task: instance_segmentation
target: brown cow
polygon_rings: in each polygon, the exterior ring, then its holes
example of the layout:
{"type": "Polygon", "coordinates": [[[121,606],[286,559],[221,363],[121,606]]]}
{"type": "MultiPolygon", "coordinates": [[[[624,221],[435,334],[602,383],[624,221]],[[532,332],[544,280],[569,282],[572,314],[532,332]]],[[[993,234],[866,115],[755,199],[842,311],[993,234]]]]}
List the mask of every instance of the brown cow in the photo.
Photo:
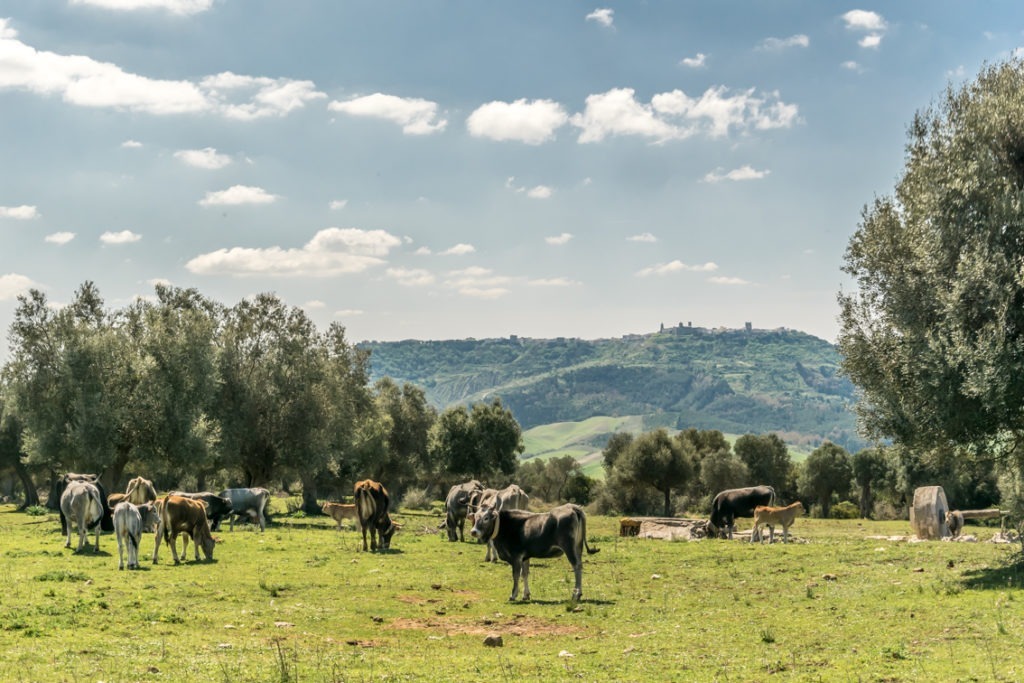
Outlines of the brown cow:
{"type": "Polygon", "coordinates": [[[322,511],[336,521],[338,530],[342,530],[342,524],[343,520],[348,519],[358,523],[358,517],[355,503],[350,504],[330,502],[323,502],[322,511]]]}
{"type": "Polygon", "coordinates": [[[768,526],[770,535],[768,543],[774,543],[774,526],[779,523],[783,529],[783,542],[788,543],[788,529],[797,517],[803,514],[804,510],[802,504],[798,501],[784,507],[760,506],[755,507],[753,516],[754,524],[751,538],[751,542],[758,540],[764,540],[760,537],[759,530],[760,526],[764,525],[768,526]]]}
{"type": "Polygon", "coordinates": [[[190,536],[195,546],[195,560],[199,561],[199,551],[201,546],[207,560],[212,560],[215,542],[212,536],[206,514],[206,508],[202,502],[180,496],[168,495],[156,502],[160,517],[155,536],[155,546],[152,560],[155,565],[158,560],[158,554],[162,538],[170,547],[175,564],[179,564],[179,557],[176,550],[176,539],[179,534],[185,534],[181,558],[185,558],[188,540],[190,536]]]}
{"type": "Polygon", "coordinates": [[[381,536],[379,550],[385,551],[389,549],[392,536],[399,527],[389,516],[390,499],[386,488],[378,482],[368,479],[356,483],[354,487],[354,494],[357,513],[357,520],[363,536],[363,550],[367,552],[367,532],[369,531],[371,540],[370,549],[376,551],[378,547],[377,536],[381,536]]]}

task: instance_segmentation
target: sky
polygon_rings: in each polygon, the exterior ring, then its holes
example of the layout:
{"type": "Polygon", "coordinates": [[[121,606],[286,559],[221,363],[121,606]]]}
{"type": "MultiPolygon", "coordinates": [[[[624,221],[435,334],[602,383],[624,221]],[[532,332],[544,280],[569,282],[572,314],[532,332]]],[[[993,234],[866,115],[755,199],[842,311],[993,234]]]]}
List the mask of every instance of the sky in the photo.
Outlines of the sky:
{"type": "Polygon", "coordinates": [[[907,127],[915,113],[1024,46],[1024,9],[1018,1],[917,0],[871,4],[812,0],[759,2],[660,0],[622,2],[425,0],[0,0],[0,327],[9,330],[19,295],[38,288],[55,307],[66,304],[83,282],[92,281],[113,310],[153,294],[156,283],[195,289],[227,306],[264,291],[305,310],[321,329],[340,321],[351,341],[520,336],[602,338],[655,331],[661,326],[794,328],[834,342],[838,331],[836,294],[853,286],[840,267],[864,205],[891,192],[902,170],[907,127]]]}

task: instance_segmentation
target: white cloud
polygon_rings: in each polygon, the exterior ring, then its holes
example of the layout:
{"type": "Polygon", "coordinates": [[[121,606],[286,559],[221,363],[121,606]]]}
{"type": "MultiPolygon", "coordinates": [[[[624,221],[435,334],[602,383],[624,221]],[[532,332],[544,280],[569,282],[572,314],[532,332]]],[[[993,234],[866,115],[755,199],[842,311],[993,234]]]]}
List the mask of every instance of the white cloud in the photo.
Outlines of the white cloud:
{"type": "Polygon", "coordinates": [[[863,48],[878,48],[882,40],[882,36],[879,34],[870,34],[865,36],[858,41],[858,45],[863,48]]]}
{"type": "Polygon", "coordinates": [[[75,233],[66,231],[61,231],[45,236],[44,241],[54,244],[63,245],[71,241],[76,237],[75,233]]]}
{"type": "Polygon", "coordinates": [[[700,68],[705,66],[706,62],[706,54],[702,53],[698,53],[693,57],[688,57],[681,60],[680,65],[692,68],[700,68]]]}
{"type": "Polygon", "coordinates": [[[8,19],[0,19],[0,90],[22,90],[41,95],[58,95],[69,104],[86,107],[107,108],[161,115],[213,113],[232,119],[247,120],[269,116],[282,116],[312,100],[327,97],[314,89],[312,82],[236,75],[228,72],[204,78],[197,83],[184,80],[160,80],[125,71],[115,64],[98,61],[84,55],[64,55],[36,49],[18,40],[16,31],[8,25],[8,19]]]}
{"type": "Polygon", "coordinates": [[[208,275],[305,277],[322,277],[361,272],[384,262],[382,258],[390,249],[401,245],[400,239],[382,230],[365,231],[357,229],[328,228],[319,232],[301,249],[276,247],[222,249],[194,257],[185,266],[192,273],[208,275]]]}
{"type": "Polygon", "coordinates": [[[511,278],[494,274],[491,270],[480,267],[473,267],[448,273],[450,278],[443,283],[448,287],[454,289],[463,295],[475,298],[490,299],[498,298],[508,293],[507,285],[511,284],[511,278]]]}
{"type": "Polygon", "coordinates": [[[758,45],[758,49],[768,51],[778,51],[793,47],[807,48],[810,43],[809,36],[802,34],[797,34],[784,38],[769,37],[765,39],[758,45]]]}
{"type": "Polygon", "coordinates": [[[586,15],[585,21],[592,21],[606,27],[612,27],[614,20],[614,10],[607,8],[599,8],[586,15]]]}
{"type": "Polygon", "coordinates": [[[360,309],[340,309],[334,312],[334,316],[340,318],[353,317],[362,316],[365,312],[360,309]]]}
{"type": "Polygon", "coordinates": [[[29,205],[21,205],[12,207],[0,206],[0,219],[5,218],[16,220],[31,220],[40,217],[37,207],[29,205]]]}
{"type": "Polygon", "coordinates": [[[133,243],[142,239],[142,236],[129,230],[124,230],[117,232],[106,231],[100,237],[100,241],[109,245],[116,245],[133,243]]]}
{"type": "Polygon", "coordinates": [[[332,200],[329,205],[330,210],[340,210],[345,208],[348,202],[347,198],[342,200],[332,200]]]}
{"type": "Polygon", "coordinates": [[[231,163],[231,158],[226,155],[218,153],[215,148],[209,147],[198,150],[181,150],[174,153],[175,158],[190,166],[203,169],[216,170],[225,167],[231,163]]]}
{"type": "Polygon", "coordinates": [[[720,168],[708,173],[703,178],[704,182],[712,183],[716,183],[724,180],[737,181],[761,179],[770,174],[770,170],[756,170],[747,164],[741,167],[724,173],[722,173],[720,168]]]}
{"type": "Polygon", "coordinates": [[[39,288],[39,285],[26,276],[14,273],[0,275],[0,301],[15,299],[19,295],[27,293],[30,288],[39,288]]]}
{"type": "Polygon", "coordinates": [[[844,61],[841,65],[842,68],[859,73],[862,71],[860,64],[855,61],[850,60],[844,61]]]}
{"type": "Polygon", "coordinates": [[[538,185],[526,191],[526,196],[533,199],[549,199],[553,194],[553,189],[547,186],[542,185],[538,185]]]}
{"type": "Polygon", "coordinates": [[[568,120],[568,115],[560,104],[551,100],[533,100],[520,99],[510,103],[506,102],[492,101],[477,108],[467,119],[466,126],[471,135],[501,141],[517,141],[533,145],[538,145],[553,139],[555,130],[564,125],[568,120]]]}
{"type": "Polygon", "coordinates": [[[459,243],[440,253],[440,255],[467,255],[476,251],[475,247],[469,244],[463,243],[459,243]]]}
{"type": "Polygon", "coordinates": [[[447,125],[447,120],[443,119],[438,120],[437,103],[417,98],[406,98],[378,93],[343,101],[331,101],[327,109],[355,116],[384,119],[402,126],[403,132],[409,135],[425,135],[443,131],[447,125]]]}
{"type": "Polygon", "coordinates": [[[155,288],[157,285],[172,286],[173,283],[169,280],[165,278],[153,278],[146,281],[147,284],[155,288]]]}
{"type": "Polygon", "coordinates": [[[104,9],[120,11],[151,10],[156,9],[179,15],[190,15],[200,13],[209,10],[213,4],[213,0],[70,0],[71,5],[86,5],[104,9]]]}
{"type": "Polygon", "coordinates": [[[564,232],[559,235],[546,237],[545,242],[550,245],[557,246],[567,244],[574,236],[570,233],[564,232]]]}
{"type": "Polygon", "coordinates": [[[708,282],[715,284],[730,286],[742,286],[749,285],[750,282],[741,278],[735,277],[716,276],[708,278],[708,282]]]}
{"type": "Polygon", "coordinates": [[[315,310],[322,309],[326,307],[326,303],[320,300],[311,300],[302,304],[302,308],[315,310]]]}
{"type": "Polygon", "coordinates": [[[539,287],[566,287],[579,285],[580,283],[565,277],[558,277],[554,278],[542,278],[529,280],[527,285],[539,287]]]}
{"type": "Polygon", "coordinates": [[[639,234],[628,237],[627,241],[646,243],[654,243],[658,241],[657,237],[648,231],[643,233],[639,234]]]}
{"type": "Polygon", "coordinates": [[[661,276],[683,271],[694,272],[711,272],[717,270],[718,266],[712,262],[696,265],[688,265],[678,260],[674,260],[668,263],[658,264],[642,269],[635,274],[639,277],[646,277],[654,275],[661,276]]]}
{"type": "Polygon", "coordinates": [[[129,139],[121,143],[121,148],[131,149],[135,149],[143,147],[142,143],[133,139],[129,139]]]}
{"type": "Polygon", "coordinates": [[[887,24],[882,16],[872,11],[858,10],[849,11],[842,15],[848,29],[854,30],[877,31],[883,31],[887,28],[887,24]]]}
{"type": "Polygon", "coordinates": [[[436,281],[436,277],[431,273],[424,269],[396,268],[388,268],[386,272],[387,276],[397,281],[400,285],[412,287],[420,287],[432,284],[436,281]]]}
{"type": "Polygon", "coordinates": [[[278,197],[261,188],[241,185],[235,185],[225,190],[213,192],[207,192],[204,198],[198,202],[202,206],[257,204],[266,204],[275,202],[278,197]]]}
{"type": "Polygon", "coordinates": [[[425,246],[420,246],[414,253],[417,255],[431,255],[432,251],[429,247],[425,246]]]}
{"type": "Polygon", "coordinates": [[[691,98],[680,90],[656,94],[649,104],[638,102],[633,89],[622,88],[588,96],[585,111],[570,118],[571,123],[582,130],[577,141],[581,143],[599,142],[610,136],[636,135],[653,139],[657,142],[686,138],[701,132],[715,138],[725,136],[733,130],[742,131],[792,127],[798,120],[798,106],[782,102],[777,91],[758,95],[753,88],[732,95],[723,85],[707,89],[699,98],[691,98]]]}

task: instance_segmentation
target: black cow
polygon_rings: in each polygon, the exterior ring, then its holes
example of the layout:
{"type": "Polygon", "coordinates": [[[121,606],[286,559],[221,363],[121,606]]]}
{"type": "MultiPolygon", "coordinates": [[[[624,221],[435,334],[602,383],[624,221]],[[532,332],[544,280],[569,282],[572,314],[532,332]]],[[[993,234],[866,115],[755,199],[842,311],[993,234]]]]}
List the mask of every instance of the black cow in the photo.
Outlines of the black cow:
{"type": "Polygon", "coordinates": [[[204,503],[211,530],[215,531],[218,529],[220,521],[232,513],[232,503],[230,499],[208,491],[193,493],[173,491],[167,495],[176,495],[200,501],[204,503]]]}
{"type": "Polygon", "coordinates": [[[573,504],[567,504],[555,508],[545,513],[535,513],[519,510],[485,508],[476,514],[471,534],[475,538],[491,542],[499,557],[512,566],[513,585],[510,601],[517,600],[520,575],[523,581],[523,600],[530,600],[530,591],[528,581],[531,558],[551,558],[565,554],[575,574],[575,587],[572,593],[572,601],[578,601],[582,595],[582,571],[583,549],[589,554],[597,553],[598,549],[591,549],[586,540],[586,517],[582,508],[573,504]]]}
{"type": "Polygon", "coordinates": [[[60,504],[61,498],[69,483],[74,482],[83,482],[93,484],[99,491],[104,512],[100,525],[101,530],[114,532],[112,510],[107,503],[107,493],[104,486],[100,483],[98,474],[66,473],[55,479],[52,484],[46,507],[59,512],[62,534],[67,534],[67,520],[60,504]]]}
{"type": "Polygon", "coordinates": [[[756,506],[770,506],[774,504],[775,492],[771,486],[761,485],[752,487],[724,490],[717,494],[713,500],[710,518],[710,528],[713,535],[717,537],[725,537],[732,539],[735,517],[753,518],[756,506]]]}
{"type": "Polygon", "coordinates": [[[484,489],[483,485],[478,480],[472,480],[467,482],[452,486],[447,496],[445,504],[446,518],[443,528],[447,529],[448,541],[464,541],[464,527],[466,518],[469,512],[470,500],[473,493],[484,489]]]}
{"type": "Polygon", "coordinates": [[[389,550],[392,536],[399,527],[391,518],[389,513],[390,503],[390,497],[385,487],[381,483],[368,479],[356,483],[354,487],[354,497],[357,514],[357,520],[363,536],[363,550],[367,552],[367,531],[370,535],[370,550],[375,551],[379,549],[383,552],[389,550]],[[381,541],[378,547],[378,535],[381,541]]]}

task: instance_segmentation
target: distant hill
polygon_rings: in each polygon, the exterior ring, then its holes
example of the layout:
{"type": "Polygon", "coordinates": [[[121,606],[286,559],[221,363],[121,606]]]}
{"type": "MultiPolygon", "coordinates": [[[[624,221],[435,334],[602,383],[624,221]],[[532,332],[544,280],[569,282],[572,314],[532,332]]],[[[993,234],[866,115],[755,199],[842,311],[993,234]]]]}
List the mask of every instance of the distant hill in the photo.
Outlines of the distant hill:
{"type": "Polygon", "coordinates": [[[385,376],[422,387],[437,408],[500,398],[526,430],[551,423],[579,422],[595,417],[640,417],[643,430],[657,427],[715,429],[734,434],[777,432],[786,441],[800,447],[813,447],[826,438],[854,451],[863,446],[855,430],[853,385],[839,374],[839,356],[833,344],[799,331],[710,329],[678,326],[654,333],[602,340],[509,338],[436,341],[365,342],[358,346],[371,350],[372,380],[385,376]]]}

